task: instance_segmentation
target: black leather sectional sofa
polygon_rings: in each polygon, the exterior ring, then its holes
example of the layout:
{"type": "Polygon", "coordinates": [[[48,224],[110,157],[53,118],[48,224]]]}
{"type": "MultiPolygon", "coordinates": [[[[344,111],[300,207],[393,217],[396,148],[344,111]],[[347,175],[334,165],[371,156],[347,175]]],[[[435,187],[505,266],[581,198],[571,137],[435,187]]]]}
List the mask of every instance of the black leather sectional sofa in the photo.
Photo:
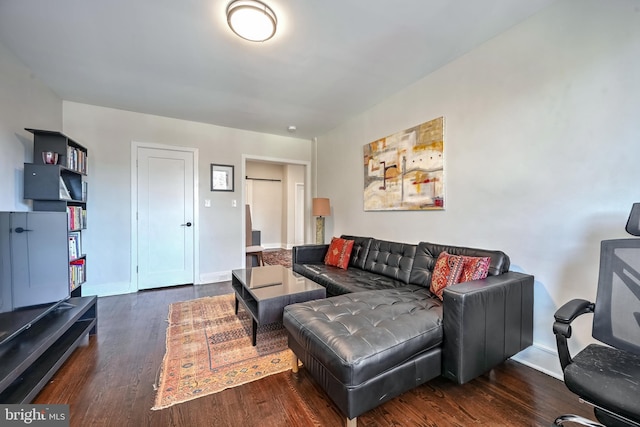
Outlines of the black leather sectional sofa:
{"type": "Polygon", "coordinates": [[[504,252],[422,242],[416,245],[380,240],[368,237],[342,236],[355,242],[347,270],[325,265],[323,261],[329,245],[307,245],[294,247],[292,252],[293,270],[326,287],[329,298],[286,306],[283,321],[288,334],[289,347],[344,415],[348,426],[355,426],[357,416],[404,392],[441,375],[462,384],[482,374],[532,344],[533,326],[533,276],[509,271],[510,259],[504,252]],[[437,259],[442,250],[454,255],[491,257],[488,278],[445,287],[442,301],[429,292],[431,276],[437,259]]]}

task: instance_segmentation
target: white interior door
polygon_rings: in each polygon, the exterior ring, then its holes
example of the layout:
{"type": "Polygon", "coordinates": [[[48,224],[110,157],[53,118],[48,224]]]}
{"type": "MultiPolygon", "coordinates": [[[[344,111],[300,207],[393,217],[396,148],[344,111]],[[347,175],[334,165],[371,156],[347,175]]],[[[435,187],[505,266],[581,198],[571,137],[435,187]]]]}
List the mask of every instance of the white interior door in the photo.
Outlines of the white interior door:
{"type": "Polygon", "coordinates": [[[194,153],[190,151],[137,147],[137,194],[138,278],[138,289],[146,289],[194,283],[194,153]]]}

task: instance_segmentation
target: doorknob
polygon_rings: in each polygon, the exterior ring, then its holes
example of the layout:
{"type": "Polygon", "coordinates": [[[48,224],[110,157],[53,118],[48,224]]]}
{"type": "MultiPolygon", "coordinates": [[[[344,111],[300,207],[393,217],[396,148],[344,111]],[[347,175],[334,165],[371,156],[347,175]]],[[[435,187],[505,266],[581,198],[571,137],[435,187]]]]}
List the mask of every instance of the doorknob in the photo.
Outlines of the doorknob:
{"type": "Polygon", "coordinates": [[[181,224],[181,226],[191,227],[192,225],[192,223],[190,222],[185,223],[187,224],[181,224]]]}
{"type": "Polygon", "coordinates": [[[32,231],[32,230],[21,228],[23,227],[17,227],[15,230],[16,233],[20,233],[32,231]]]}

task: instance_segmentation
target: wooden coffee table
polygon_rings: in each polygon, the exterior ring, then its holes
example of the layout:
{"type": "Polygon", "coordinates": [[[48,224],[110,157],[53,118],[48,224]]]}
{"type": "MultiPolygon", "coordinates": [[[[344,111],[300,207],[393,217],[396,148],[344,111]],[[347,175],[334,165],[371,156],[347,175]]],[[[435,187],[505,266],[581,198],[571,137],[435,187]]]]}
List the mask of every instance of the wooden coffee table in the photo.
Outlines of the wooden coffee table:
{"type": "Polygon", "coordinates": [[[284,307],[290,304],[326,298],[326,288],[280,265],[266,266],[232,270],[232,286],[235,292],[235,313],[237,314],[241,302],[253,319],[252,324],[252,346],[256,345],[257,326],[259,325],[282,321],[284,307]]]}

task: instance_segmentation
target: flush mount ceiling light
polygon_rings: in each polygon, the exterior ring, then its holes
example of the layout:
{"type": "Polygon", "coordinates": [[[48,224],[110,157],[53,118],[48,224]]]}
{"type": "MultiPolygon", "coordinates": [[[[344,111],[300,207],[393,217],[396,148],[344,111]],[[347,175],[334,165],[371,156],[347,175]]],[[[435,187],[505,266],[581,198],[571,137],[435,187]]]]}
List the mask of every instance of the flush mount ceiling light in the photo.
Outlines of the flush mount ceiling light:
{"type": "Polygon", "coordinates": [[[235,0],[228,5],[227,10],[227,18],[228,24],[234,33],[243,38],[250,41],[261,42],[272,38],[276,31],[277,19],[273,11],[265,4],[256,0],[235,0]]]}

